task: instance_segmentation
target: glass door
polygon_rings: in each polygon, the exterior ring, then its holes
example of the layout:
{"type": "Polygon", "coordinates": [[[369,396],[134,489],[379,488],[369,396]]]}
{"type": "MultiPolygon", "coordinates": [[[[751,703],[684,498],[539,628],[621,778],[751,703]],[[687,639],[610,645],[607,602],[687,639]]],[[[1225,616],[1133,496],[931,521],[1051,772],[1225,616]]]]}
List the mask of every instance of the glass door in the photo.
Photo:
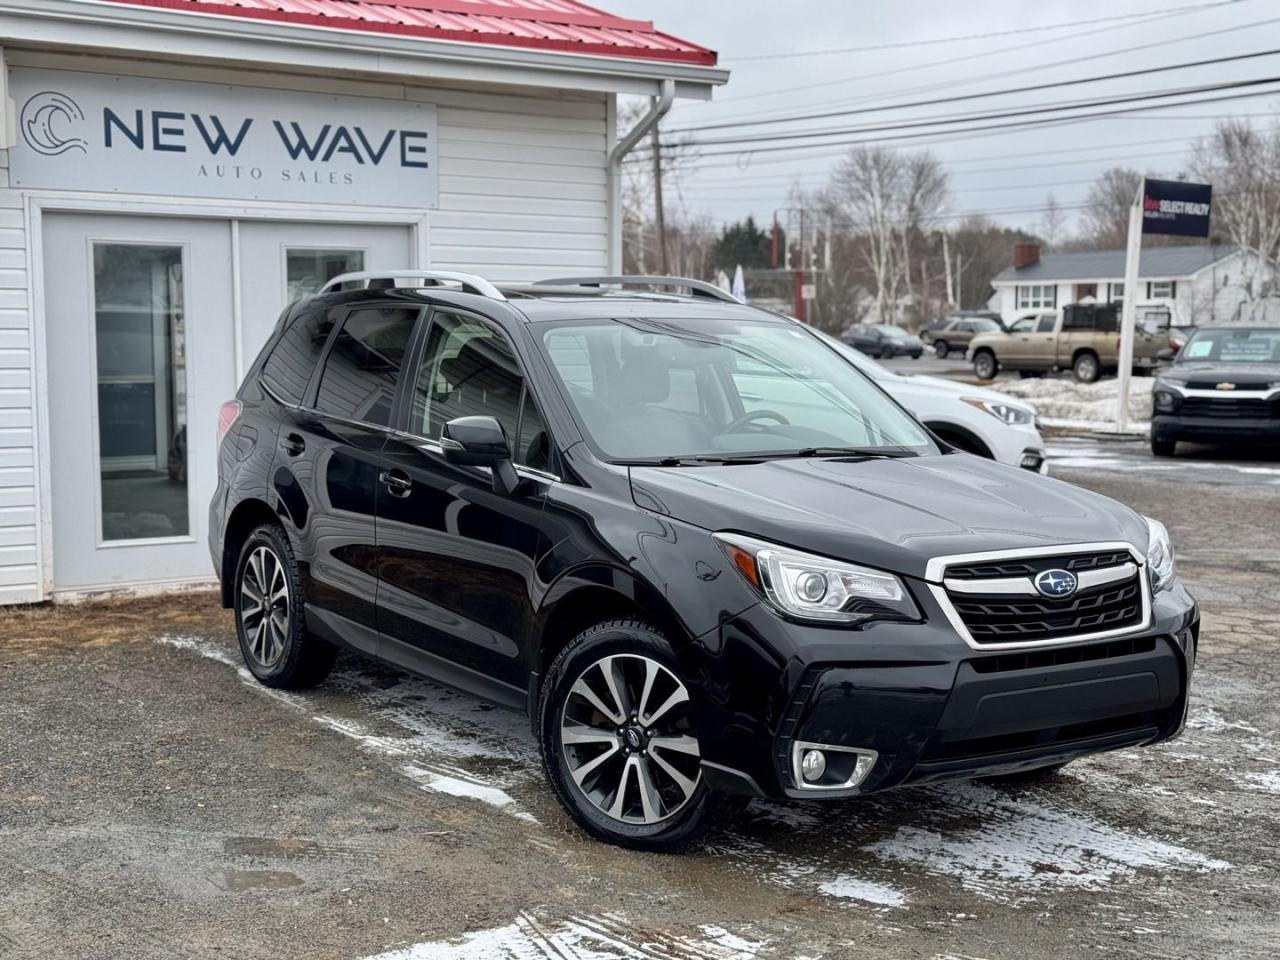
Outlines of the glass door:
{"type": "Polygon", "coordinates": [[[230,226],[226,221],[46,214],[44,225],[45,320],[49,388],[55,590],[90,590],[113,586],[209,579],[213,572],[206,543],[208,503],[216,484],[215,428],[219,404],[234,394],[230,226]]]}

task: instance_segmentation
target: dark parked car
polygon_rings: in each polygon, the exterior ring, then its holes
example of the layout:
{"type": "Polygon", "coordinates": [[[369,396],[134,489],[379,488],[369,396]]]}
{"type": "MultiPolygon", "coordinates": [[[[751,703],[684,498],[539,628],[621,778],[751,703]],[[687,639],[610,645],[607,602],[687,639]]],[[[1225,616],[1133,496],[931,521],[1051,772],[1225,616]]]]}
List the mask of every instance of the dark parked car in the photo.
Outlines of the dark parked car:
{"type": "MultiPolygon", "coordinates": [[[[620,278],[583,279],[501,290],[470,275],[338,276],[321,294],[288,309],[220,420],[219,482],[211,504],[210,547],[247,667],[266,686],[297,688],[322,681],[343,645],[528,712],[553,791],[572,817],[594,836],[633,847],[670,850],[694,840],[738,797],[844,798],[912,783],[1053,769],[1085,754],[1166,740],[1182,729],[1199,626],[1197,606],[1175,575],[1172,547],[1162,525],[1093,492],[947,448],[831,346],[798,323],[736,303],[711,287],[681,280],[692,296],[608,288],[620,278]]],[[[627,280],[666,290],[670,279],[627,280]]]]}
{"type": "Polygon", "coordinates": [[[943,359],[953,352],[964,354],[967,350],[970,341],[976,334],[1002,331],[1004,327],[998,314],[982,312],[958,312],[951,315],[931,325],[921,332],[921,340],[932,347],[938,358],[943,359]]]}
{"type": "Polygon", "coordinates": [[[890,324],[864,324],[854,326],[848,329],[841,335],[840,339],[863,353],[878,359],[907,356],[917,359],[922,355],[924,347],[921,340],[900,327],[890,324]]]}
{"type": "MultiPolygon", "coordinates": [[[[1178,441],[1276,444],[1280,439],[1280,327],[1202,327],[1182,346],[1173,365],[1160,373],[1153,387],[1152,452],[1158,456],[1173,456],[1178,441]]],[[[1162,351],[1162,359],[1172,359],[1173,350],[1162,351]]]]}

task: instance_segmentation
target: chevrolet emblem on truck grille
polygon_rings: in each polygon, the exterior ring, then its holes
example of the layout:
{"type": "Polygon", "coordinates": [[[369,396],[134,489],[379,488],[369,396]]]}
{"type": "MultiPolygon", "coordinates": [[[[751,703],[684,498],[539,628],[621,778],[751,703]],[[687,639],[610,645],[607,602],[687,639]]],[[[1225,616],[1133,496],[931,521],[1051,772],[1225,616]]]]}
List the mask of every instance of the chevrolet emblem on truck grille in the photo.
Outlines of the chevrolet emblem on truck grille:
{"type": "Polygon", "coordinates": [[[1227,391],[1236,389],[1236,385],[1231,382],[1223,382],[1216,385],[1216,389],[1222,391],[1227,391]]]}

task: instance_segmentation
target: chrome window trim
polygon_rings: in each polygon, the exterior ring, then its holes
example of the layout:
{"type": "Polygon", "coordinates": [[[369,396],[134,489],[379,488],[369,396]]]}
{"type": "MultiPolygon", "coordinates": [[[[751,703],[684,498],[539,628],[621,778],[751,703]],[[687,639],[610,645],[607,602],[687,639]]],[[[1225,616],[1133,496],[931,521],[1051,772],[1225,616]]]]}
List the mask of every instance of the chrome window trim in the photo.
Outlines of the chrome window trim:
{"type": "Polygon", "coordinates": [[[1133,544],[1121,541],[1061,544],[1049,547],[1018,548],[930,558],[926,566],[926,585],[953,628],[969,648],[980,651],[1006,651],[1060,647],[1136,634],[1148,630],[1152,620],[1152,599],[1149,579],[1146,575],[1145,558],[1133,544]],[[1126,550],[1132,557],[1138,574],[1142,613],[1139,623],[1125,627],[1049,639],[1000,643],[977,643],[950,601],[942,576],[948,566],[956,564],[1126,550]]]}
{"type": "MultiPolygon", "coordinates": [[[[402,431],[393,430],[389,432],[397,438],[412,444],[428,452],[443,456],[444,452],[442,445],[439,441],[424,438],[418,435],[402,431]]],[[[513,464],[518,475],[531,479],[549,483],[559,483],[563,482],[561,477],[546,471],[517,464],[513,464]]],[[[473,468],[488,474],[492,474],[490,468],[481,466],[473,468]]]]}

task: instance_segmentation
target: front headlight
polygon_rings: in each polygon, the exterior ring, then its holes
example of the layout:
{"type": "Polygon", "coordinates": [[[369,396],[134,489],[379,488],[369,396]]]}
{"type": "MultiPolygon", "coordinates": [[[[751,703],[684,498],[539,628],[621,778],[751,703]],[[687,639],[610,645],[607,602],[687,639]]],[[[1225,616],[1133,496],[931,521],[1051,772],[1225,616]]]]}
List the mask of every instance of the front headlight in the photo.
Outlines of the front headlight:
{"type": "Polygon", "coordinates": [[[921,615],[901,580],[894,575],[853,564],[810,554],[736,534],[716,533],[715,538],[741,576],[780,613],[794,619],[852,624],[875,619],[918,620],[921,615]]]}
{"type": "Polygon", "coordinates": [[[964,402],[994,416],[1007,424],[1014,425],[1023,425],[1032,423],[1034,419],[1034,411],[1005,402],[969,397],[962,397],[964,402]]]}
{"type": "Polygon", "coordinates": [[[1152,590],[1158,592],[1171,586],[1175,576],[1175,560],[1173,546],[1167,530],[1163,524],[1149,517],[1145,517],[1149,533],[1149,541],[1147,551],[1147,564],[1152,590]]]}
{"type": "Polygon", "coordinates": [[[1168,381],[1157,379],[1153,388],[1153,405],[1155,410],[1165,412],[1173,411],[1176,405],[1178,393],[1177,388],[1171,385],[1168,381]]]}

